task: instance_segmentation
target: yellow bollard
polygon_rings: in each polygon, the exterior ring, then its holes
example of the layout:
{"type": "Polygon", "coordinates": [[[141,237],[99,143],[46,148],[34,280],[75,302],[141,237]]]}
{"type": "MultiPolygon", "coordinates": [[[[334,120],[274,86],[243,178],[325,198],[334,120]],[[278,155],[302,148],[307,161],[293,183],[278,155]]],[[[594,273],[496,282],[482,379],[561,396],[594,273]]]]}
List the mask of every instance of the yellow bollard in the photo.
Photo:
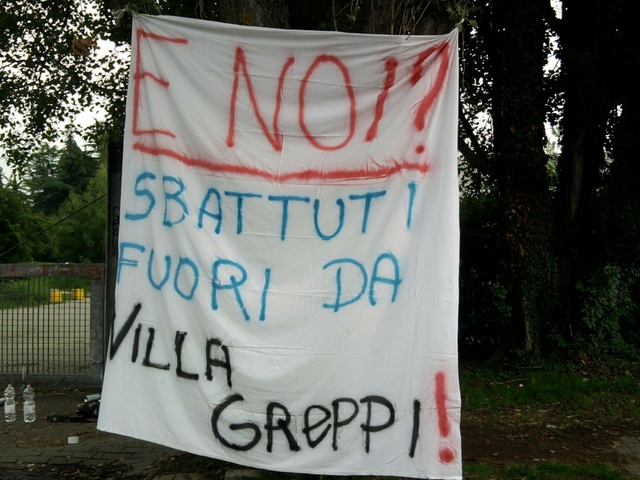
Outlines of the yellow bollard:
{"type": "Polygon", "coordinates": [[[62,293],[57,289],[50,289],[50,294],[49,299],[50,303],[61,303],[63,300],[62,293]]]}
{"type": "Polygon", "coordinates": [[[83,288],[77,288],[71,290],[71,299],[74,300],[84,300],[85,296],[85,292],[83,288]]]}

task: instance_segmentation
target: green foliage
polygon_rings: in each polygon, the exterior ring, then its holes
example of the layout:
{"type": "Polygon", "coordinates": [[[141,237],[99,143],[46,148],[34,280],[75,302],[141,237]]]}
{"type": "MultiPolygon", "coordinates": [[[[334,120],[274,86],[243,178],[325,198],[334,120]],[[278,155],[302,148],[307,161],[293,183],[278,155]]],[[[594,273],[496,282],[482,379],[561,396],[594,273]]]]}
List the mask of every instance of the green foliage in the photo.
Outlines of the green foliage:
{"type": "Polygon", "coordinates": [[[632,295],[632,290],[640,278],[640,270],[633,268],[623,269],[617,266],[608,264],[596,272],[585,282],[578,280],[576,287],[580,295],[580,309],[585,328],[579,341],[587,353],[594,356],[630,354],[639,338],[637,331],[629,329],[626,333],[622,331],[623,326],[633,323],[634,314],[638,314],[638,307],[632,295]]]}
{"type": "Polygon", "coordinates": [[[69,135],[64,148],[60,149],[54,146],[45,144],[28,156],[26,164],[21,166],[19,170],[25,179],[26,186],[30,192],[30,197],[34,211],[43,213],[48,216],[55,215],[71,193],[83,193],[87,188],[90,181],[96,174],[100,162],[96,157],[81,149],[73,138],[69,135]]]}
{"type": "MultiPolygon", "coordinates": [[[[592,356],[629,355],[640,346],[637,317],[640,294],[636,271],[640,268],[640,203],[637,132],[639,121],[635,87],[630,80],[638,74],[638,51],[626,47],[635,34],[623,20],[627,0],[617,0],[596,9],[571,8],[559,21],[551,11],[524,10],[490,1],[472,1],[477,27],[463,32],[461,87],[462,110],[461,127],[471,151],[462,161],[460,333],[462,348],[471,336],[468,329],[486,334],[482,342],[488,347],[477,349],[484,358],[501,342],[512,355],[523,351],[518,339],[528,335],[532,345],[528,357],[587,352],[592,356]],[[542,64],[528,63],[526,72],[514,56],[511,62],[503,62],[504,52],[516,45],[523,60],[532,61],[539,55],[528,48],[534,40],[545,55],[555,51],[556,67],[546,71],[540,88],[526,87],[535,75],[543,75],[542,64]],[[539,146],[540,127],[537,122],[541,102],[545,103],[544,112],[559,140],[550,139],[546,153],[531,155],[539,146]],[[547,26],[544,39],[528,31],[526,44],[518,41],[518,31],[502,36],[516,21],[522,30],[539,24],[542,15],[547,26]],[[486,255],[505,266],[502,270],[487,264],[486,255]],[[496,205],[492,216],[482,205],[496,205]],[[515,78],[512,90],[500,88],[515,78]],[[534,92],[544,92],[536,100],[534,92]],[[510,121],[501,124],[506,114],[510,121]]],[[[451,9],[448,13],[461,20],[470,16],[451,9]]]]}
{"type": "Polygon", "coordinates": [[[65,147],[61,152],[58,162],[58,176],[61,182],[71,187],[71,191],[75,193],[81,193],[87,190],[90,182],[95,176],[99,167],[99,159],[80,148],[72,136],[68,136],[65,147]]]}
{"type": "Polygon", "coordinates": [[[26,196],[18,190],[0,184],[0,254],[8,252],[0,257],[0,263],[10,263],[29,262],[36,258],[45,258],[49,255],[51,236],[38,237],[31,241],[24,244],[17,248],[13,248],[48,226],[51,221],[42,214],[33,213],[29,207],[26,196]]]}
{"type": "Polygon", "coordinates": [[[69,135],[64,149],[60,149],[46,144],[29,156],[29,162],[20,169],[24,183],[14,182],[13,188],[3,187],[0,194],[0,225],[5,224],[0,234],[0,253],[39,233],[58,221],[62,221],[59,225],[33,239],[0,260],[9,263],[36,261],[82,262],[104,262],[106,237],[106,201],[102,200],[65,220],[64,218],[106,195],[106,164],[98,171],[99,158],[79,148],[74,139],[69,135]],[[21,189],[27,189],[29,194],[22,193],[21,189]]]}
{"type": "Polygon", "coordinates": [[[126,59],[112,51],[104,56],[98,56],[97,48],[100,41],[108,39],[114,26],[112,17],[99,1],[67,0],[51,0],[34,2],[27,0],[0,1],[0,112],[0,148],[4,148],[10,165],[20,166],[24,164],[30,152],[46,141],[53,141],[60,136],[62,126],[66,124],[65,131],[73,133],[72,121],[75,115],[87,107],[97,108],[104,107],[107,111],[107,121],[113,120],[110,106],[113,100],[122,103],[125,83],[126,59]]]}
{"type": "Polygon", "coordinates": [[[39,282],[40,279],[14,279],[2,278],[0,281],[0,308],[16,308],[49,303],[49,287],[43,282],[39,282]]]}
{"type": "Polygon", "coordinates": [[[30,307],[47,304],[51,303],[51,290],[55,289],[60,291],[60,299],[68,302],[71,298],[71,289],[83,289],[86,297],[90,296],[91,281],[90,278],[80,277],[34,277],[32,278],[0,278],[0,308],[17,308],[30,307]]]}
{"type": "Polygon", "coordinates": [[[63,218],[93,202],[96,202],[69,218],[55,228],[54,233],[58,239],[55,255],[59,262],[83,263],[100,263],[105,261],[106,255],[106,239],[107,205],[106,199],[107,187],[107,173],[106,164],[103,164],[98,171],[96,176],[90,181],[85,192],[79,193],[72,193],[59,211],[58,217],[63,218]]]}
{"type": "Polygon", "coordinates": [[[58,163],[60,155],[60,151],[58,148],[45,144],[28,156],[28,162],[20,168],[26,181],[26,185],[30,192],[30,199],[35,212],[41,212],[48,216],[55,214],[68,196],[72,188],[58,178],[58,163]]]}
{"type": "Polygon", "coordinates": [[[499,237],[501,219],[499,205],[494,196],[488,195],[467,195],[462,198],[460,209],[461,235],[460,292],[460,309],[459,342],[460,352],[463,357],[474,356],[488,358],[496,348],[509,342],[509,325],[511,310],[507,300],[508,292],[503,282],[503,270],[501,266],[501,243],[499,237]]]}
{"type": "Polygon", "coordinates": [[[450,19],[455,22],[456,27],[461,31],[464,31],[465,24],[467,23],[474,28],[478,28],[478,24],[476,20],[470,17],[474,15],[480,8],[478,7],[470,6],[470,3],[464,2],[459,2],[453,7],[448,7],[446,11],[450,14],[450,19]]]}

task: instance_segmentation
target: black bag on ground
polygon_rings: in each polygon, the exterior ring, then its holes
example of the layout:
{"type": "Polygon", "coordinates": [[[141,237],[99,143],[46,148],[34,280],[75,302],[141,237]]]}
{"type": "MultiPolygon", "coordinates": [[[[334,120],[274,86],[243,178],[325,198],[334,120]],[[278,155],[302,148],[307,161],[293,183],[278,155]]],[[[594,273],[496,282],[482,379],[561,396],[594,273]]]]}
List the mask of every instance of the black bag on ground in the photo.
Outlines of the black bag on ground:
{"type": "Polygon", "coordinates": [[[81,416],[85,418],[97,418],[99,413],[100,401],[98,398],[98,400],[82,403],[76,410],[76,414],[81,416]]]}

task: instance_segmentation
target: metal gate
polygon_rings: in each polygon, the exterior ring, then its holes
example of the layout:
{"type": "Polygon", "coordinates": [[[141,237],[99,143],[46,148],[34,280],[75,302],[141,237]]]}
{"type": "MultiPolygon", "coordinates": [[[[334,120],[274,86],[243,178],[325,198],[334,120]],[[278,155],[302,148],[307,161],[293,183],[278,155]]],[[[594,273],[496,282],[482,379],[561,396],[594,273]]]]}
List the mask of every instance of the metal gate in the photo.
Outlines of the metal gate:
{"type": "Polygon", "coordinates": [[[100,385],[102,381],[105,349],[105,266],[101,264],[44,264],[36,265],[14,264],[0,264],[0,385],[30,383],[36,385],[60,385],[69,386],[100,385]]]}

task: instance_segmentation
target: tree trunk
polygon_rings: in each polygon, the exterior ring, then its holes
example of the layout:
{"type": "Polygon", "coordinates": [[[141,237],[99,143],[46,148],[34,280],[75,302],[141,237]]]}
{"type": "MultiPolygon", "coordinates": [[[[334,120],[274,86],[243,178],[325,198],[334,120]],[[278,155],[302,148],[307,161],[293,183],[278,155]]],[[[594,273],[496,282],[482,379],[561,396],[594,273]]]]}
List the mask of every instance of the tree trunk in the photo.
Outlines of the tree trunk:
{"type": "Polygon", "coordinates": [[[285,0],[223,0],[219,2],[220,21],[224,22],[242,25],[267,27],[276,28],[289,28],[288,15],[288,10],[285,0]]]}
{"type": "Polygon", "coordinates": [[[504,232],[507,249],[504,260],[512,319],[511,340],[516,348],[529,352],[537,349],[538,331],[548,303],[551,268],[549,254],[550,198],[546,168],[547,158],[543,150],[544,140],[545,98],[543,91],[543,80],[545,29],[543,18],[544,0],[499,0],[492,3],[492,20],[496,49],[490,54],[495,74],[493,90],[493,111],[495,170],[504,208],[504,232]]]}
{"type": "Polygon", "coordinates": [[[439,35],[448,33],[456,26],[447,9],[463,3],[459,0],[434,0],[430,1],[414,0],[362,0],[353,30],[360,33],[391,34],[407,35],[411,34],[422,35],[439,35]]]}
{"type": "Polygon", "coordinates": [[[598,171],[604,164],[604,148],[606,124],[608,114],[604,94],[602,60],[601,55],[606,54],[600,46],[602,10],[602,4],[596,4],[588,8],[574,0],[564,0],[560,36],[564,98],[564,107],[562,123],[562,152],[559,165],[559,182],[557,194],[557,232],[559,243],[559,285],[560,301],[556,318],[557,329],[566,341],[570,341],[580,312],[576,300],[575,284],[581,268],[579,259],[584,253],[579,245],[594,245],[592,216],[587,215],[593,205],[595,190],[598,180],[598,171]]]}

